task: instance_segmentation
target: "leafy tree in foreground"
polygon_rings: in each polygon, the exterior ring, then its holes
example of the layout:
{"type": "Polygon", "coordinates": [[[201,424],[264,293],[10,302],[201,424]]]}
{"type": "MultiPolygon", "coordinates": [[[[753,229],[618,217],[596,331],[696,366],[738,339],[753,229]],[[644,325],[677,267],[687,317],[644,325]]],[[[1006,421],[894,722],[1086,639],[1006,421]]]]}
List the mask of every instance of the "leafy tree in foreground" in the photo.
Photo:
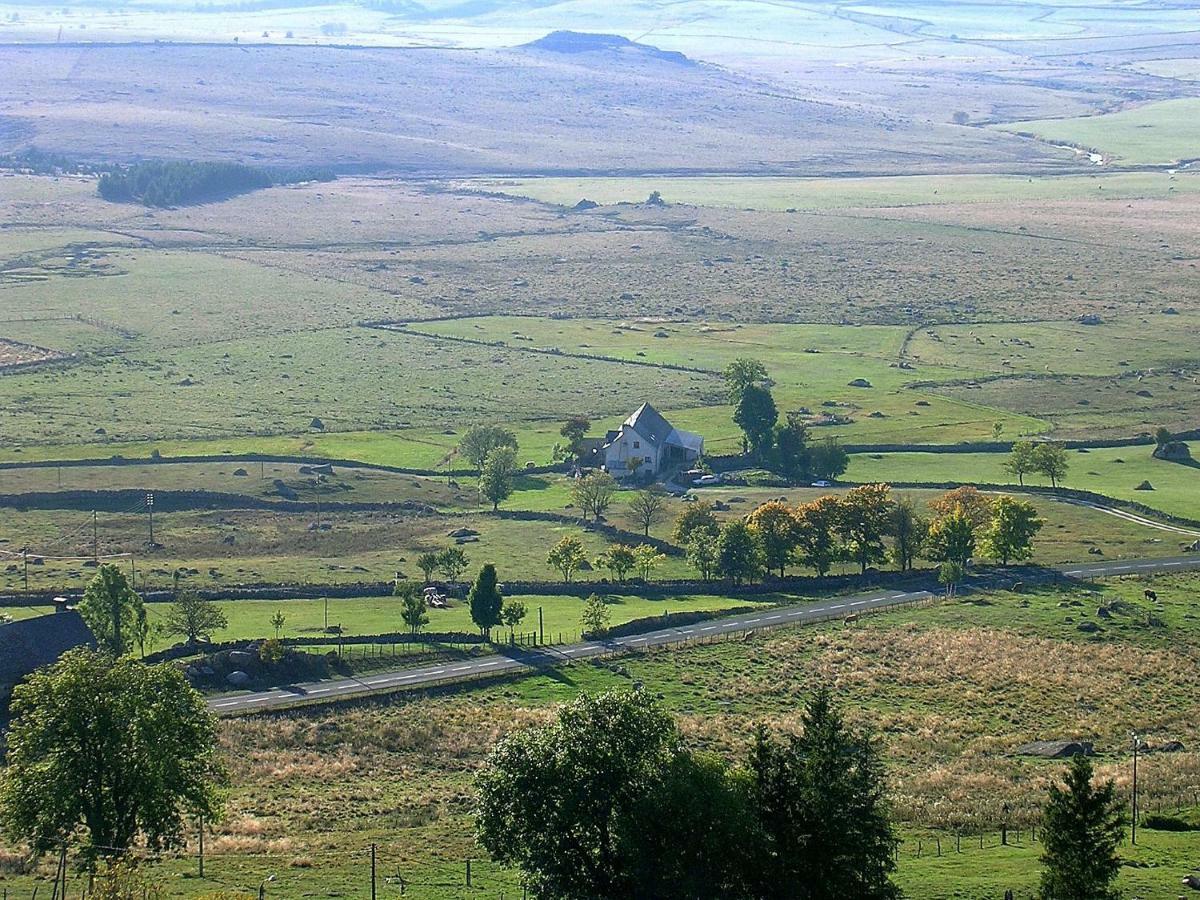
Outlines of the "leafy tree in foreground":
{"type": "Polygon", "coordinates": [[[901,497],[896,502],[890,513],[890,532],[892,536],[892,559],[902,573],[911,570],[925,540],[928,528],[928,524],[918,511],[917,506],[911,497],[901,497]]]}
{"type": "Polygon", "coordinates": [[[511,449],[515,456],[518,446],[516,435],[511,431],[499,425],[479,425],[471,427],[465,432],[458,445],[459,453],[473,465],[477,470],[481,470],[487,458],[493,451],[503,448],[511,449]]]}
{"type": "Polygon", "coordinates": [[[765,461],[767,452],[770,448],[775,426],[778,419],[778,412],[775,402],[769,389],[752,383],[744,388],[733,415],[733,420],[743,432],[750,451],[759,461],[765,461]]]}
{"type": "Polygon", "coordinates": [[[497,578],[495,566],[491,562],[482,566],[468,594],[468,604],[472,620],[486,638],[490,640],[491,629],[500,623],[500,617],[503,601],[497,578]]]}
{"type": "Polygon", "coordinates": [[[1032,541],[1044,524],[1032,503],[1015,499],[1010,496],[1001,496],[994,501],[992,519],[982,536],[985,552],[1005,565],[1012,561],[1027,560],[1033,556],[1032,541]]]}
{"type": "Polygon", "coordinates": [[[1120,870],[1120,860],[1115,853],[1124,833],[1124,817],[1111,780],[1097,787],[1093,783],[1093,767],[1087,757],[1080,755],[1073,758],[1066,772],[1063,786],[1052,783],[1044,812],[1041,838],[1044,847],[1040,894],[1042,900],[1116,900],[1121,894],[1112,886],[1120,870]]]}
{"type": "Polygon", "coordinates": [[[638,524],[642,526],[644,535],[648,537],[650,528],[662,519],[665,512],[667,501],[667,495],[665,491],[656,487],[649,487],[636,492],[630,503],[630,510],[638,524]]]}
{"type": "Polygon", "coordinates": [[[748,523],[755,532],[763,549],[765,567],[769,570],[778,570],[780,577],[784,577],[787,565],[792,561],[793,554],[799,539],[800,523],[796,512],[785,503],[778,501],[769,501],[756,508],[749,516],[748,523]]]}
{"type": "Polygon", "coordinates": [[[131,651],[134,645],[143,642],[147,631],[147,618],[142,598],[133,590],[123,572],[113,564],[102,564],[86,588],[78,610],[95,637],[100,648],[115,656],[121,656],[131,651]]]}
{"type": "Polygon", "coordinates": [[[841,499],[838,530],[852,559],[859,563],[861,572],[865,573],[869,565],[883,560],[886,556],[883,540],[891,525],[891,512],[894,504],[890,497],[890,486],[883,484],[867,484],[852,489],[841,499]]]}
{"type": "Polygon", "coordinates": [[[763,572],[763,553],[758,537],[749,525],[740,521],[730,521],[722,528],[718,540],[718,558],[717,567],[720,574],[729,579],[736,585],[751,581],[763,572]]]}
{"type": "Polygon", "coordinates": [[[226,614],[216,603],[201,598],[195,590],[184,589],[177,592],[175,601],[168,607],[161,626],[164,634],[184,637],[188,643],[193,644],[201,640],[210,641],[213,633],[228,627],[228,620],[226,614]]]}
{"type": "Polygon", "coordinates": [[[593,593],[585,601],[581,615],[581,625],[584,632],[593,636],[600,636],[609,628],[610,616],[606,601],[600,595],[593,593]]]}
{"type": "Polygon", "coordinates": [[[488,454],[480,471],[478,486],[480,496],[492,503],[493,511],[497,510],[500,503],[512,495],[513,487],[513,477],[516,471],[516,461],[515,450],[509,447],[499,447],[488,454]]]}
{"type": "Polygon", "coordinates": [[[564,900],[619,900],[640,895],[631,872],[629,837],[631,818],[661,781],[663,771],[678,749],[678,735],[671,717],[658,708],[648,694],[639,692],[581,696],[561,709],[554,724],[520,731],[505,739],[494,750],[475,781],[478,790],[477,839],[497,862],[521,867],[534,895],[564,900]]]}
{"type": "Polygon", "coordinates": [[[570,583],[573,574],[580,568],[587,558],[582,542],[574,536],[566,535],[549,552],[547,558],[547,564],[558,571],[562,576],[565,583],[570,583]]]}
{"type": "Polygon", "coordinates": [[[171,666],[147,666],[133,660],[76,648],[14,689],[11,708],[13,718],[7,738],[7,765],[0,777],[0,824],[12,840],[27,842],[35,852],[43,853],[70,839],[80,839],[99,856],[122,852],[140,841],[155,849],[182,845],[185,824],[200,814],[212,820],[221,812],[216,788],[224,775],[216,757],[216,724],[201,695],[188,686],[179,670],[171,666]]]}
{"type": "Polygon", "coordinates": [[[841,515],[840,503],[835,496],[825,496],[801,506],[796,510],[800,525],[796,551],[798,561],[815,570],[819,576],[824,577],[834,563],[844,558],[844,551],[837,537],[837,530],[841,515]]]}
{"type": "Polygon", "coordinates": [[[694,534],[701,530],[708,531],[715,535],[719,532],[719,523],[713,509],[712,504],[706,501],[696,501],[686,506],[677,518],[672,534],[675,541],[681,544],[686,545],[690,543],[694,534]]]}
{"type": "Polygon", "coordinates": [[[877,745],[869,734],[848,728],[824,688],[811,699],[802,718],[803,733],[777,742],[760,725],[750,757],[754,805],[760,821],[761,847],[754,896],[765,898],[811,898],[815,900],[842,900],[846,898],[893,898],[901,895],[889,877],[895,866],[896,837],[891,825],[885,799],[884,770],[877,745]]]}

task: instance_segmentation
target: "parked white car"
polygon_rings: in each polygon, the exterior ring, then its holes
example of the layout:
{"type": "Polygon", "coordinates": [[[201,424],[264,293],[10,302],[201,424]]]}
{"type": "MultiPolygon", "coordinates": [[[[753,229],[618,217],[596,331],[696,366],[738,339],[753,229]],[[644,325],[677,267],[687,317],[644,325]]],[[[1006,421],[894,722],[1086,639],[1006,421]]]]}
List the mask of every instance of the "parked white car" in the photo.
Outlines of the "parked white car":
{"type": "Polygon", "coordinates": [[[721,484],[721,479],[718,475],[708,474],[695,479],[692,482],[693,486],[709,486],[721,484]]]}
{"type": "Polygon", "coordinates": [[[832,485],[830,481],[824,480],[817,480],[819,481],[812,482],[811,486],[820,488],[831,487],[832,485]]]}

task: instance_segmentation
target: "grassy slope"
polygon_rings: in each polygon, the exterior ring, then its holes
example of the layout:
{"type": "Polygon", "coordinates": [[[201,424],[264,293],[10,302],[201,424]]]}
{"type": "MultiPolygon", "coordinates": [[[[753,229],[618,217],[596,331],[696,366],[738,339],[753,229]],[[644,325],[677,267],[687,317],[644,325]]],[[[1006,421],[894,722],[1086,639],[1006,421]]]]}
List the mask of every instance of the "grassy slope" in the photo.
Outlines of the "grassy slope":
{"type": "Polygon", "coordinates": [[[995,127],[1007,131],[1033,134],[1047,141],[1067,143],[1097,150],[1115,158],[1116,165],[1166,165],[1193,158],[1200,138],[1200,121],[1196,115],[1200,108],[1200,100],[1189,98],[1162,101],[1134,107],[1110,114],[1072,118],[1018,122],[995,127]]]}
{"type": "MultiPolygon", "coordinates": [[[[1200,469],[1181,464],[1152,459],[1150,446],[1068,451],[1070,469],[1063,485],[1092,491],[1109,496],[1139,502],[1175,515],[1200,519],[1200,469]],[[1144,480],[1150,481],[1155,490],[1138,492],[1135,488],[1144,480]]],[[[1016,479],[1001,468],[1007,455],[994,453],[950,454],[900,453],[883,455],[879,458],[863,454],[853,456],[846,477],[854,481],[927,482],[955,481],[967,483],[1015,483],[1016,479]]],[[[1041,476],[1029,476],[1030,483],[1042,483],[1041,476]]]]}

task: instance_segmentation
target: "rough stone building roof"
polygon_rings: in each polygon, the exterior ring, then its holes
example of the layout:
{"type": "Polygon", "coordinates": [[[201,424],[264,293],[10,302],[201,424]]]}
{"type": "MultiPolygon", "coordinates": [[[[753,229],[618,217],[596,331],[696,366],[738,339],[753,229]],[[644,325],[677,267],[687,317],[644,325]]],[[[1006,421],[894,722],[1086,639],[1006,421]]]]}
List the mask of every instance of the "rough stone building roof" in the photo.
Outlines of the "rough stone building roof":
{"type": "Polygon", "coordinates": [[[65,610],[59,612],[23,620],[0,626],[0,704],[6,703],[14,685],[39,668],[54,663],[65,651],[81,646],[95,647],[94,636],[76,610],[65,610]]]}

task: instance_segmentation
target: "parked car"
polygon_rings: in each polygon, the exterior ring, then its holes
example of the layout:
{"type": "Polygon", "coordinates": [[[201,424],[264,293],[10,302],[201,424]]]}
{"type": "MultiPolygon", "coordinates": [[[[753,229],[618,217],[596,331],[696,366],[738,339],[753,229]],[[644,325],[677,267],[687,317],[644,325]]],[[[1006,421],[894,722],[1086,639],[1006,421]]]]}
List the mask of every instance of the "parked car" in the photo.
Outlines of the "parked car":
{"type": "Polygon", "coordinates": [[[693,486],[709,486],[721,484],[721,479],[718,475],[708,474],[695,479],[692,482],[693,486]]]}
{"type": "Polygon", "coordinates": [[[821,488],[831,487],[832,485],[830,481],[824,480],[820,480],[812,482],[811,486],[821,488]]]}

